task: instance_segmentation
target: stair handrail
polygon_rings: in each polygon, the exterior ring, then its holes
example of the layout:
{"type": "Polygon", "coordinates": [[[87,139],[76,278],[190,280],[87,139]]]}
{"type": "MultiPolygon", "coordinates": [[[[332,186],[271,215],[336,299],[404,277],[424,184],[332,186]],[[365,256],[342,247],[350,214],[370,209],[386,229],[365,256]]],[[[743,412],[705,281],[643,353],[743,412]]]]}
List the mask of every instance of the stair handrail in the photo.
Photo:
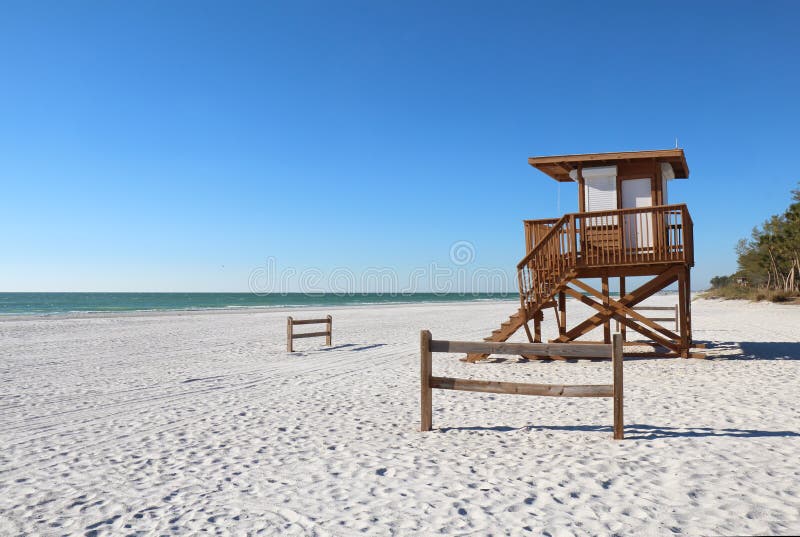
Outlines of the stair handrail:
{"type": "Polygon", "coordinates": [[[565,223],[569,220],[571,214],[565,214],[555,222],[551,228],[517,265],[517,269],[519,270],[529,263],[532,258],[543,245],[547,243],[551,236],[565,223]]]}
{"type": "MultiPolygon", "coordinates": [[[[543,236],[535,247],[518,263],[517,268],[518,284],[520,291],[520,297],[521,307],[529,311],[528,304],[533,302],[537,303],[542,302],[542,284],[546,282],[539,281],[539,275],[535,270],[531,271],[530,263],[543,248],[550,247],[554,237],[559,237],[563,232],[563,228],[567,222],[574,223],[575,221],[574,214],[565,214],[555,222],[549,231],[543,236]],[[527,267],[529,278],[527,279],[523,276],[527,267]],[[529,296],[533,293],[533,297],[529,296]]],[[[563,276],[559,270],[558,274],[551,275],[549,279],[553,279],[560,280],[563,276]]],[[[574,258],[576,245],[570,244],[569,246],[574,258]]],[[[568,235],[571,244],[575,240],[575,233],[568,235]]]]}

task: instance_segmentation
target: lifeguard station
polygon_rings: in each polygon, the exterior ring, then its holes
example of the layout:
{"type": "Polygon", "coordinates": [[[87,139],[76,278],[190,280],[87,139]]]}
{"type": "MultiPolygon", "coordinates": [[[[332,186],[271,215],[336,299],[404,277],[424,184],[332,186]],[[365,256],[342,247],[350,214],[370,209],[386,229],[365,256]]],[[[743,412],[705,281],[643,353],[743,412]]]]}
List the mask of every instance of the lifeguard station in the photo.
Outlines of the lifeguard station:
{"type": "MultiPolygon", "coordinates": [[[[559,334],[551,343],[569,343],[602,325],[604,333],[603,343],[611,342],[610,321],[615,319],[625,328],[639,333],[650,339],[657,348],[641,355],[671,357],[690,357],[692,346],[690,301],[690,269],[694,264],[692,220],[685,204],[669,204],[668,195],[670,181],[688,178],[689,170],[682,149],[534,157],[528,159],[529,164],[558,182],[577,182],[579,211],[556,218],[524,221],[526,255],[517,265],[521,307],[485,340],[497,342],[505,341],[522,326],[530,342],[541,342],[541,324],[545,309],[554,308],[559,334]],[[677,333],[635,311],[633,307],[674,282],[678,283],[678,326],[677,333]],[[596,310],[595,314],[571,327],[567,326],[566,299],[569,295],[596,310]],[[631,291],[626,291],[627,277],[651,277],[648,281],[631,291]],[[609,278],[619,278],[619,298],[610,298],[609,278]],[[600,279],[600,290],[586,283],[586,279],[600,279]],[[533,321],[533,334],[528,325],[533,321]]],[[[465,360],[473,362],[486,358],[486,354],[469,354],[465,360]]]]}

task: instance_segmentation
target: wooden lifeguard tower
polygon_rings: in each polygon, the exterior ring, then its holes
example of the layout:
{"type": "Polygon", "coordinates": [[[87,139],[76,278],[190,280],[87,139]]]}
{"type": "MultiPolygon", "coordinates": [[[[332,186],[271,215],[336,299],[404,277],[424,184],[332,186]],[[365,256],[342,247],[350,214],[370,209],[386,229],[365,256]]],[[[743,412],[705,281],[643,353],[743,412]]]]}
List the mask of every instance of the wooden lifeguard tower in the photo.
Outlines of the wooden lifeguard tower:
{"type": "MultiPolygon", "coordinates": [[[[685,204],[668,204],[668,186],[671,180],[688,178],[689,170],[682,149],[534,157],[528,159],[529,164],[559,182],[574,182],[578,183],[579,211],[556,218],[524,221],[526,253],[517,266],[521,308],[484,340],[497,342],[505,341],[522,326],[530,342],[541,342],[541,324],[545,309],[554,308],[559,334],[551,343],[569,343],[601,325],[604,330],[604,343],[610,343],[610,321],[615,318],[624,328],[640,333],[661,349],[641,354],[651,356],[690,357],[692,346],[690,301],[690,270],[694,263],[692,220],[685,204]],[[633,307],[674,282],[678,283],[678,326],[677,333],[635,311],[633,307]],[[566,296],[577,299],[595,310],[595,314],[570,328],[566,324],[566,296]],[[626,291],[626,277],[651,277],[648,281],[632,291],[626,291]],[[619,278],[619,299],[609,297],[609,278],[619,278]],[[584,279],[600,279],[600,290],[586,283],[584,279]],[[528,324],[533,320],[533,334],[528,324]]],[[[473,363],[488,355],[471,354],[465,359],[473,363]]]]}

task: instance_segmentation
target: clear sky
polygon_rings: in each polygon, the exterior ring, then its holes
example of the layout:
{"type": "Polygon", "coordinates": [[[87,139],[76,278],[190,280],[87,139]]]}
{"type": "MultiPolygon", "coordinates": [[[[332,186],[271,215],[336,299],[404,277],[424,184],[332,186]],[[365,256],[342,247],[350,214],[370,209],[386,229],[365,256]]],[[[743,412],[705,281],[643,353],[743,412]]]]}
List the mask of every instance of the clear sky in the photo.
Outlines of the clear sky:
{"type": "Polygon", "coordinates": [[[364,2],[37,1],[3,2],[0,15],[0,291],[247,291],[250,273],[272,257],[279,268],[363,269],[390,266],[402,275],[433,263],[447,264],[452,243],[469,240],[476,254],[471,266],[512,270],[524,251],[521,219],[554,217],[576,209],[576,185],[561,185],[559,212],[557,183],[526,164],[528,156],[674,147],[676,136],[686,152],[691,178],[671,183],[670,201],[687,202],[695,223],[696,262],[693,287],[703,287],[711,276],[735,271],[735,242],[770,215],[784,209],[799,178],[800,2],[429,2],[364,2]]]}

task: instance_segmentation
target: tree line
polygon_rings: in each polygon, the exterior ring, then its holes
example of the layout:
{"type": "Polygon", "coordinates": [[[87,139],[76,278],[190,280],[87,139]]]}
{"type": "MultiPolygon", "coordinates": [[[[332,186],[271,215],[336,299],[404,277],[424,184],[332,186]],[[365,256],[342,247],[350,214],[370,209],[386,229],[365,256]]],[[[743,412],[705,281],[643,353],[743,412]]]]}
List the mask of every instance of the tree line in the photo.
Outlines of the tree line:
{"type": "Polygon", "coordinates": [[[738,269],[735,274],[728,276],[717,276],[711,279],[712,288],[722,288],[730,286],[738,286],[777,291],[793,294],[800,292],[800,188],[791,191],[793,201],[784,213],[772,216],[761,225],[753,229],[750,238],[740,240],[736,246],[738,269]]]}

